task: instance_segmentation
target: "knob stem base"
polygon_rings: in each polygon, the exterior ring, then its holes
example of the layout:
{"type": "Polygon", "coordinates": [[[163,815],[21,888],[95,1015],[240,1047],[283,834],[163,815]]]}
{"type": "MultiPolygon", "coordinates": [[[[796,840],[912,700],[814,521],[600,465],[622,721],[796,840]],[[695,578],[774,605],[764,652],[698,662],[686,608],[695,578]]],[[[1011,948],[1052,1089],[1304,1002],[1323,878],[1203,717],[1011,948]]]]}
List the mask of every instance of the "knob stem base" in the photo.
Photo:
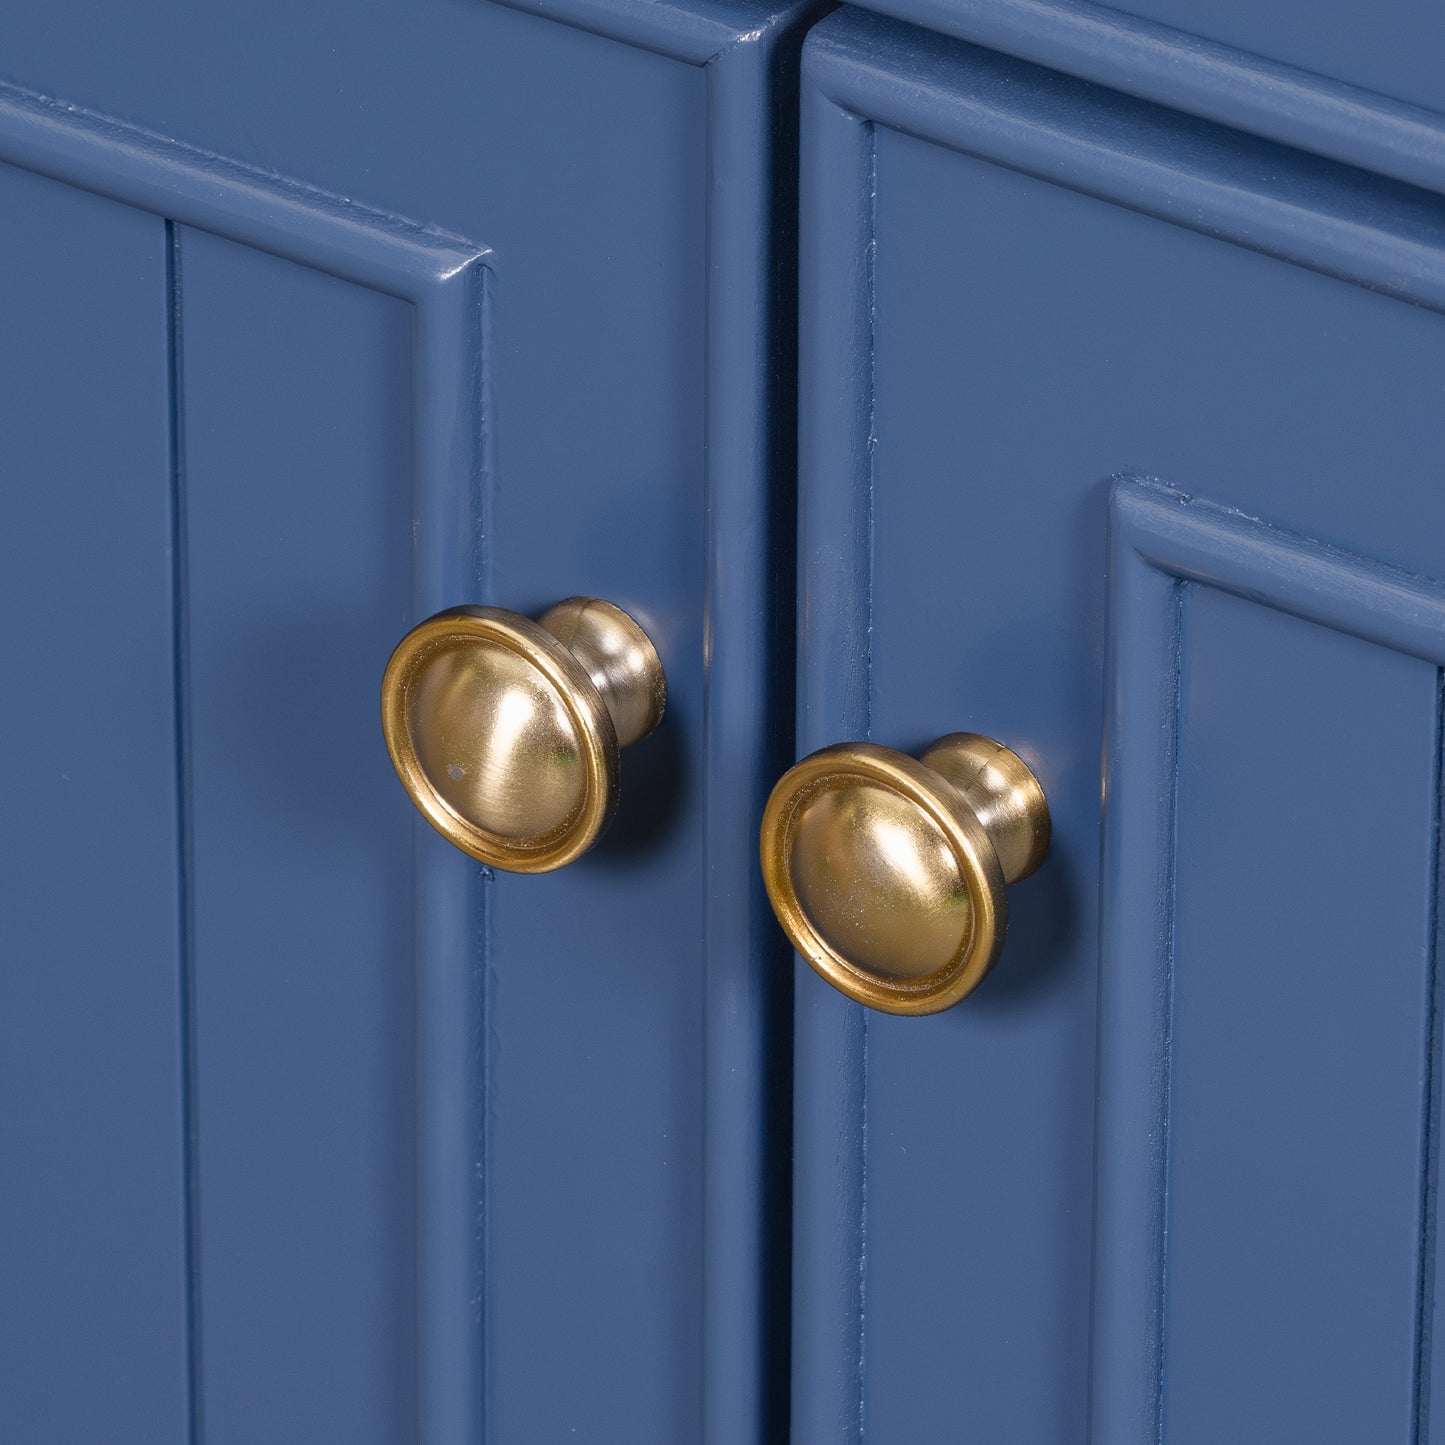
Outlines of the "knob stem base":
{"type": "Polygon", "coordinates": [[[539,625],[563,644],[584,668],[600,695],[612,720],[619,747],[627,747],[650,734],[662,718],[666,701],[666,685],[662,663],[648,635],[632,617],[611,603],[592,597],[572,597],[555,604],[539,620],[539,625]]]}
{"type": "Polygon", "coordinates": [[[1007,885],[1030,875],[1042,864],[1049,850],[1051,823],[1044,792],[1033,772],[1013,751],[991,739],[974,733],[953,733],[939,739],[922,755],[920,762],[939,773],[962,794],[993,843],[1007,885]]]}

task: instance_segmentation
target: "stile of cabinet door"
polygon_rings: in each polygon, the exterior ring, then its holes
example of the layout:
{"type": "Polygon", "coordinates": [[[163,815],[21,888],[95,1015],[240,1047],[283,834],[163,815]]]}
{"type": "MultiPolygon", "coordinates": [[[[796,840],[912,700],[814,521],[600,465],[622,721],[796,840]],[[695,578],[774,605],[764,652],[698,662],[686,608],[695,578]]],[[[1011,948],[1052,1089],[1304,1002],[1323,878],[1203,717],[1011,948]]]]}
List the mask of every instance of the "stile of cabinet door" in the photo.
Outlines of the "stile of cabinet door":
{"type": "Polygon", "coordinates": [[[753,822],[777,758],[769,584],[777,254],[771,206],[777,44],[800,20],[787,6],[564,0],[515,9],[478,0],[260,6],[224,19],[177,0],[149,0],[123,15],[87,0],[0,14],[3,277],[5,592],[5,848],[3,1116],[21,1164],[0,1182],[0,1328],[19,1339],[16,1388],[0,1390],[0,1437],[40,1445],[92,1438],[453,1445],[559,1439],[734,1445],[775,1435],[785,1383],[774,1340],[769,1091],[778,1069],[753,822]],[[390,650],[413,623],[445,606],[486,601],[530,614],[580,592],[633,610],[657,641],[669,680],[666,724],[625,757],[618,824],[588,858],[547,878],[491,876],[422,825],[392,773],[379,728],[379,683],[390,650]]]}
{"type": "Polygon", "coordinates": [[[1005,740],[1039,771],[1054,817],[1053,853],[1041,872],[1010,891],[1011,931],[996,973],[972,999],[932,1019],[861,1015],[803,968],[798,997],[794,1440],[1115,1444],[1440,1439],[1430,1400],[1437,1071],[1435,935],[1445,537],[1445,302],[1441,199],[862,13],[843,11],[815,28],[805,54],[802,209],[801,751],[853,736],[916,751],[941,732],[970,728],[1005,740]]]}

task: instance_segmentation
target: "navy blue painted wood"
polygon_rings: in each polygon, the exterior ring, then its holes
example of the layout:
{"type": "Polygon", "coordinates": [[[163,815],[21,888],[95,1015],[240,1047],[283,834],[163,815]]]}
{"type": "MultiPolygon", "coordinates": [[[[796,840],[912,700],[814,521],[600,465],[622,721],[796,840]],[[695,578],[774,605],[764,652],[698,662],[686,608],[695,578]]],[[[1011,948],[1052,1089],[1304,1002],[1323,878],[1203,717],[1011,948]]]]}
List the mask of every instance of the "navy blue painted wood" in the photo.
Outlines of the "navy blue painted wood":
{"type": "MultiPolygon", "coordinates": [[[[1106,762],[1109,790],[1103,857],[1105,987],[1101,1004],[1095,1253],[1114,1262],[1095,1277],[1093,1413],[1099,1438],[1154,1439],[1173,1398],[1159,1387],[1243,1342],[1252,1359],[1232,1361],[1233,1392],[1198,1391],[1187,1429],[1237,1429],[1229,1415],[1258,1407],[1261,1378],[1253,1363],[1304,1348],[1262,1376],[1268,1389],[1288,1389],[1298,1416],[1299,1373],[1325,1355],[1338,1363],[1307,1392],[1333,1415],[1315,1428],[1336,1429],[1341,1386],[1377,1432],[1402,1411],[1425,1432],[1431,1363],[1423,1357],[1431,1313],[1437,1040],[1434,969],[1439,737],[1434,691],[1445,650],[1445,589],[1150,485],[1122,482],[1111,495],[1111,653],[1106,762]],[[1222,870],[1191,863],[1190,848],[1210,845],[1214,800],[1235,792],[1229,822],[1266,807],[1271,835],[1283,810],[1271,794],[1299,763],[1317,767],[1294,739],[1371,705],[1382,710],[1366,730],[1398,736],[1376,772],[1388,801],[1393,775],[1405,778],[1390,829],[1401,841],[1386,857],[1416,854],[1397,875],[1375,875],[1372,891],[1396,902],[1374,928],[1396,931],[1395,966],[1383,969],[1367,1008],[1358,998],[1359,929],[1371,928],[1372,909],[1313,899],[1290,908],[1315,864],[1375,801],[1350,786],[1298,787],[1302,806],[1328,809],[1330,827],[1315,825],[1297,849],[1259,857],[1260,823],[1229,842],[1230,877],[1241,896],[1270,882],[1267,906],[1188,911],[1198,875],[1222,870]],[[1263,924],[1231,942],[1229,962],[1254,959],[1250,1012],[1259,1017],[1255,1073],[1227,1066],[1200,1090],[1175,1066],[1176,1045],[1209,1025],[1209,1003],[1186,1012],[1177,999],[1200,998],[1201,968],[1182,984],[1177,958],[1197,957],[1212,928],[1263,924]],[[1264,1151],[1242,1171],[1270,1189],[1218,1194],[1240,1170],[1186,1173],[1211,1136],[1209,1102],[1258,1077],[1263,1067],[1274,1087],[1251,1103],[1249,1129],[1227,1120],[1214,1147],[1264,1151]],[[1259,612],[1250,645],[1186,655],[1201,608],[1215,614],[1214,588],[1290,616],[1259,612]],[[1256,759],[1236,758],[1200,784],[1212,730],[1243,720],[1268,750],[1271,730],[1299,702],[1307,707],[1261,777],[1256,759]],[[1166,1277],[1226,1281],[1232,1263],[1272,1227],[1278,1235],[1247,1268],[1272,1286],[1248,1316],[1238,1310],[1238,1286],[1167,1293],[1166,1277]],[[1199,706],[1192,670],[1249,667],[1252,653],[1269,667],[1269,681],[1231,691],[1231,710],[1199,706]],[[1334,644],[1324,680],[1332,701],[1309,710],[1309,652],[1334,644]],[[1165,1310],[1185,1338],[1212,1309],[1231,1311],[1228,1327],[1200,1336],[1182,1361],[1165,1310]],[[1376,670],[1368,696],[1333,697],[1349,667],[1376,670]],[[1272,986],[1290,1000],[1289,1047],[1268,1018],[1272,986]],[[1294,617],[1310,622],[1286,659],[1267,644],[1294,617]],[[1307,1231],[1291,1191],[1315,1180],[1307,1231]],[[1372,1156],[1396,1154],[1392,1170],[1351,1157],[1363,1137],[1372,1156]],[[1365,1328],[1345,1359],[1327,1336],[1365,1328]],[[1170,1226],[1181,1214],[1202,1224],[1192,1239],[1170,1226]],[[1303,994],[1299,972],[1336,987],[1303,994]],[[1367,1065],[1357,1054],[1380,1019],[1367,1065]],[[1298,673],[1288,690],[1275,685],[1289,666],[1298,673]],[[1354,1269],[1348,1309],[1340,1286],[1354,1269]],[[1339,1040],[1315,1043],[1334,1024],[1339,1040]],[[1282,1105],[1287,1123],[1268,1127],[1282,1105]],[[1319,1174],[1342,1171],[1319,1189],[1319,1174]]],[[[1252,1023],[1233,1001],[1229,1047],[1249,1049],[1252,1023]]],[[[1348,877],[1379,865],[1379,848],[1334,869],[1348,877]]],[[[1373,938],[1365,951],[1377,959],[1389,952],[1373,938]]]]}
{"type": "MultiPolygon", "coordinates": [[[[452,526],[457,500],[473,495],[484,437],[478,414],[482,388],[478,367],[484,291],[477,247],[109,122],[14,91],[6,101],[11,156],[43,172],[152,208],[163,201],[171,215],[246,241],[249,245],[411,300],[416,312],[412,334],[415,430],[411,476],[403,481],[413,500],[416,577],[443,594],[466,575],[475,550],[474,528],[452,526]]],[[[393,1366],[417,1378],[417,1421],[424,1439],[464,1434],[479,1408],[480,1343],[473,1301],[477,1262],[475,1167],[480,1135],[469,1054],[471,1008],[458,1006],[466,997],[475,940],[465,870],[444,850],[436,850],[433,863],[417,872],[416,982],[419,995],[416,1104],[420,1141],[416,1154],[417,1329],[414,1342],[393,1366]]],[[[196,990],[190,883],[191,769],[188,551],[181,250],[173,222],[161,311],[170,384],[166,415],[175,515],[172,715],[179,730],[171,746],[182,787],[183,995],[189,1009],[196,990]]],[[[195,1019],[183,1025],[191,1207],[184,1232],[189,1257],[191,1410],[198,1430],[204,1419],[197,1115],[195,1019]]],[[[290,1398],[285,1391],[260,1403],[248,1396],[245,1419],[273,1409],[286,1421],[290,1398]]],[[[364,1364],[338,1350],[337,1363],[355,1373],[364,1364]]],[[[310,1040],[297,1042],[309,1060],[310,1040]]]]}
{"type": "Polygon", "coordinates": [[[197,1271],[202,1329],[199,1385],[207,1440],[250,1439],[257,1400],[281,1438],[316,1438],[334,1430],[357,1442],[404,1439],[417,1406],[410,1361],[416,1327],[413,1034],[412,901],[395,883],[410,873],[412,818],[384,775],[356,766],[376,750],[369,710],[377,649],[410,609],[410,308],[399,300],[187,228],[177,237],[186,515],[190,894],[196,1139],[197,1271]],[[311,1370],[293,1369],[317,1337],[331,1343],[311,1370]]]}
{"type": "Polygon", "coordinates": [[[1423,13],[1404,8],[1378,46],[1339,23],[1162,1],[1131,16],[1078,0],[886,0],[879,5],[992,51],[845,11],[814,33],[803,100],[799,750],[854,736],[915,748],[946,727],[996,732],[1035,764],[1055,809],[1054,859],[1019,891],[1002,972],[976,1000],[936,1020],[866,1017],[807,973],[798,981],[790,1406],[779,1118],[788,1013],[752,851],[760,798],[792,748],[779,708],[788,571],[790,82],[803,9],[599,0],[256,7],[226,22],[174,0],[120,13],[64,0],[0,15],[6,394],[4,523],[13,672],[41,679],[8,719],[4,989],[7,1279],[0,1425],[19,1438],[764,1441],[830,1442],[1430,1439],[1438,1113],[1437,896],[1444,556],[1436,474],[1445,372],[1442,129],[1423,13]],[[617,598],[649,623],[672,681],[668,726],[628,758],[619,827],[585,863],[550,879],[490,879],[411,818],[375,736],[375,678],[408,622],[460,599],[537,609],[581,589],[617,598]],[[80,756],[100,801],[65,801],[80,756]],[[77,878],[78,833],[107,865],[77,878]]]}
{"type": "Polygon", "coordinates": [[[1055,850],[1045,870],[1013,891],[1012,933],[997,975],[976,998],[935,1019],[864,1018],[802,969],[797,1002],[794,1441],[1095,1441],[1432,1439],[1435,903],[1441,640],[1441,387],[1440,204],[1425,194],[885,21],[846,11],[815,28],[804,56],[799,749],[854,736],[915,749],[946,728],[994,732],[1036,765],[1054,810],[1055,850]]]}
{"type": "Polygon", "coordinates": [[[166,331],[167,252],[165,222],[7,166],[0,176],[0,601],[6,618],[0,651],[0,1221],[0,1438],[51,1445],[85,1439],[144,1439],[167,1445],[189,1438],[181,940],[173,617],[173,530],[166,331]]]}
{"type": "MultiPolygon", "coordinates": [[[[1397,38],[1377,12],[1347,2],[1333,7],[1336,20],[1369,24],[1379,44],[1351,42],[1333,47],[1344,63],[1315,70],[1308,45],[1277,44],[1248,49],[1246,13],[1262,28],[1274,26],[1283,34],[1305,20],[1311,41],[1329,33],[1315,23],[1323,6],[1290,13],[1280,6],[1238,7],[1228,23],[1219,4],[1166,0],[1155,6],[1112,7],[1085,0],[872,0],[869,7],[998,51],[1032,61],[1197,115],[1437,190],[1442,184],[1441,139],[1445,128],[1438,79],[1429,63],[1408,78],[1408,67],[1434,52],[1428,45],[1410,55],[1414,41],[1405,30],[1397,38]],[[1238,37],[1233,45],[1206,37],[1238,37]]],[[[1415,19],[1432,29],[1439,20],[1422,8],[1415,19]]]]}
{"type": "Polygon", "coordinates": [[[1326,1441],[1368,1423],[1376,1439],[1409,1440],[1413,1430],[1422,1230],[1422,1141],[1426,1138],[1429,1040],[1437,668],[1209,588],[1184,588],[1181,634],[1170,1097],[1164,1356],[1163,1438],[1178,1443],[1260,1438],[1260,1421],[1285,1416],[1299,1436],[1326,1441]],[[1330,785],[1320,786],[1321,758],[1341,759],[1330,785]],[[1367,760],[1359,771],[1344,762],[1362,746],[1367,760]]]}
{"type": "MultiPolygon", "coordinates": [[[[156,1234],[190,1260],[195,1438],[759,1440],[775,1436],[786,1398],[784,1271],[769,1224],[779,1205],[780,976],[755,865],[755,814],[790,745],[775,708],[779,536],[790,545],[786,476],[787,225],[776,225],[774,138],[789,135],[785,77],[802,11],[764,5],[538,4],[530,16],[479,3],[257,9],[236,26],[162,0],[123,22],[82,1],[4,15],[0,157],[130,208],[157,236],[154,336],[160,445],[171,431],[166,358],[172,355],[182,544],[177,605],[164,611],[166,766],[183,777],[184,920],[170,1043],[191,1083],[191,1214],[156,1234]],[[591,859],[550,879],[490,879],[413,822],[380,746],[374,693],[388,649],[411,620],[452,602],[485,599],[532,610],[581,589],[613,596],[649,621],[670,673],[667,726],[627,762],[620,824],[591,859]]],[[[186,1318],[168,1363],[186,1379],[186,1318]]],[[[157,497],[169,506],[172,466],[162,454],[157,497]]],[[[176,880],[175,799],[165,877],[176,880]]],[[[163,1121],[179,1162],[186,1128],[163,1121]]]]}
{"type": "Polygon", "coordinates": [[[1104,994],[1101,1008],[1095,1256],[1115,1262],[1096,1276],[1094,1295],[1094,1423],[1099,1438],[1156,1439],[1161,1405],[1180,1416],[1160,1380],[1197,1381],[1183,1430],[1232,1431],[1264,1390],[1301,1392],[1300,1371],[1335,1361],[1289,1418],[1335,1410],[1314,1429],[1337,1430],[1340,1389],[1378,1432],[1395,1412],[1427,1435],[1434,1238],[1429,1204],[1436,1178],[1435,870],[1438,865],[1438,666],[1445,657],[1445,590],[1437,583],[1357,559],[1160,488],[1129,482],[1111,498],[1111,666],[1104,860],[1104,994]],[[1282,815],[1276,791],[1294,765],[1316,766],[1295,738],[1343,724],[1352,740],[1350,710],[1375,707],[1367,732],[1395,743],[1369,772],[1380,779],[1380,800],[1350,786],[1297,785],[1291,807],[1329,811],[1294,850],[1259,851],[1259,839],[1282,815]],[[1387,830],[1400,843],[1325,869],[1352,881],[1324,906],[1291,918],[1286,901],[1310,890],[1280,886],[1281,870],[1317,868],[1354,819],[1394,797],[1387,830]],[[1240,893],[1268,886],[1264,906],[1189,911],[1198,876],[1208,876],[1214,806],[1235,791],[1230,823],[1264,807],[1267,819],[1227,843],[1240,893]],[[1209,1027],[1208,981],[1242,961],[1251,1017],[1228,1011],[1228,1044],[1194,1055],[1208,1064],[1191,1080],[1176,1063],[1176,1044],[1209,1027]],[[1219,617],[1215,589],[1290,615],[1258,612],[1247,644],[1185,653],[1199,616],[1219,617]],[[1212,732],[1242,717],[1268,758],[1271,732],[1287,722],[1270,768],[1240,756],[1202,776],[1212,732]],[[1249,668],[1252,655],[1266,660],[1270,681],[1230,689],[1231,711],[1186,705],[1221,667],[1249,668]],[[1250,1098],[1250,1128],[1190,1101],[1234,1096],[1264,1072],[1270,1093],[1250,1098]],[[1250,1277],[1278,1283],[1244,1316],[1237,1287],[1219,1287],[1242,1258],[1250,1277]],[[1198,1387],[1199,1372],[1238,1344],[1249,1353],[1228,1363],[1234,1392],[1198,1387]],[[1213,928],[1257,927],[1207,951],[1210,969],[1182,975],[1213,928]],[[1379,985],[1360,1003],[1360,930],[1395,935],[1366,945],[1379,985]],[[1310,706],[1308,660],[1324,646],[1329,703],[1310,706]],[[1348,669],[1373,669],[1370,692],[1337,696],[1348,669]],[[1213,1152],[1258,1152],[1232,1168],[1196,1169],[1213,1152]],[[1287,657],[1269,644],[1296,617],[1317,625],[1296,631],[1287,657]],[[1354,905],[1356,875],[1371,897],[1395,900],[1392,911],[1354,905]],[[1209,1088],[1209,1060],[1231,1052],[1235,1066],[1209,1088]],[[1177,1298],[1164,1285],[1192,1267],[1196,1289],[1177,1298]],[[1299,1188],[1308,1193],[1312,1231],[1299,1232],[1299,1188]],[[1382,854],[1406,863],[1366,884],[1382,854]],[[1199,1335],[1200,1321],[1229,1311],[1227,1327],[1199,1335]],[[1180,1216],[1199,1225],[1192,1238],[1169,1225],[1180,1216]],[[1306,993],[1300,973],[1332,987],[1306,993]],[[1254,1043],[1254,1071],[1237,1068],[1254,1043]],[[1370,1166],[1350,1157],[1365,1141],[1370,1166]],[[1240,1192],[1240,1172],[1262,1187],[1240,1192]],[[1289,1030],[1278,1024],[1287,997],[1289,1030]]]}
{"type": "Polygon", "coordinates": [[[1378,92],[1437,109],[1445,108],[1445,88],[1433,59],[1445,42],[1445,15],[1427,0],[1389,0],[1383,4],[1362,5],[1356,0],[1335,0],[1331,4],[1303,7],[1251,5],[1247,0],[1132,0],[1120,9],[1292,64],[1318,75],[1339,78],[1378,92]]]}

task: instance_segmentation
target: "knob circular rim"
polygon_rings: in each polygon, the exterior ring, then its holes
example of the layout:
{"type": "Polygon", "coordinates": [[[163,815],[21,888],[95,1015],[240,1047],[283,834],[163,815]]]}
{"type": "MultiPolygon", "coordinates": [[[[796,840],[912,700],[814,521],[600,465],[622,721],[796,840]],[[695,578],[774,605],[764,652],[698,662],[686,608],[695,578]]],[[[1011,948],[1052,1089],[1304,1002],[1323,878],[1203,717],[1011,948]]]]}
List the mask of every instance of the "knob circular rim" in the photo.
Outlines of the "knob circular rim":
{"type": "MultiPolygon", "coordinates": [[[[382,721],[386,743],[398,775],[417,807],[440,834],[477,861],[512,872],[541,873],[565,866],[590,848],[611,819],[618,797],[618,737],[605,700],[579,658],[542,626],[516,613],[496,607],[466,606],[443,611],[418,625],[401,640],[387,665],[382,686],[382,721]],[[429,677],[450,654],[466,655],[474,672],[485,658],[489,668],[505,675],[514,700],[512,724],[531,753],[552,759],[563,773],[559,798],[534,829],[525,821],[505,832],[463,812],[424,758],[438,730],[462,716],[471,699],[422,719],[417,712],[429,677]]],[[[530,816],[525,800],[518,802],[531,778],[501,778],[498,784],[520,819],[530,816]]],[[[467,764],[454,762],[448,768],[452,780],[462,780],[467,764]]],[[[642,630],[618,609],[611,609],[640,635],[642,630]]]]}
{"type": "Polygon", "coordinates": [[[977,988],[999,957],[1007,927],[1006,885],[1037,869],[1047,852],[1050,832],[1046,800],[1034,774],[1014,752],[981,735],[960,733],[941,738],[919,759],[873,743],[847,743],[825,748],[798,762],[776,785],[764,811],[759,841],[763,878],[774,913],[798,952],[821,976],[850,998],[872,1009],[899,1015],[926,1015],[947,1009],[977,988]]]}

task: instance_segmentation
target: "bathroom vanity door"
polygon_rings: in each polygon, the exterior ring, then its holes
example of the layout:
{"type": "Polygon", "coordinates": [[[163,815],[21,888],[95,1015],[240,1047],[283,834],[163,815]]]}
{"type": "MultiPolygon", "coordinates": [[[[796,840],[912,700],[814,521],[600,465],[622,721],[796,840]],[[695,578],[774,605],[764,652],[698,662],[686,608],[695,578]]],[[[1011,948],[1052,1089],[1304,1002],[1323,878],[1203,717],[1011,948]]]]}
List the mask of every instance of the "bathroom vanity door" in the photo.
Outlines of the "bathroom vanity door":
{"type": "Polygon", "coordinates": [[[1438,195],[886,20],[844,9],[813,30],[805,53],[802,150],[799,752],[861,738],[914,754],[951,731],[982,732],[1016,750],[1041,781],[1053,821],[1048,862],[1008,892],[1008,935],[994,972],[970,998],[929,1018],[864,1010],[800,964],[797,991],[793,1438],[796,1445],[1050,1441],[1053,1445],[1431,1439],[1439,1037],[1436,956],[1441,661],[1445,661],[1445,408],[1445,205],[1438,195]]]}

